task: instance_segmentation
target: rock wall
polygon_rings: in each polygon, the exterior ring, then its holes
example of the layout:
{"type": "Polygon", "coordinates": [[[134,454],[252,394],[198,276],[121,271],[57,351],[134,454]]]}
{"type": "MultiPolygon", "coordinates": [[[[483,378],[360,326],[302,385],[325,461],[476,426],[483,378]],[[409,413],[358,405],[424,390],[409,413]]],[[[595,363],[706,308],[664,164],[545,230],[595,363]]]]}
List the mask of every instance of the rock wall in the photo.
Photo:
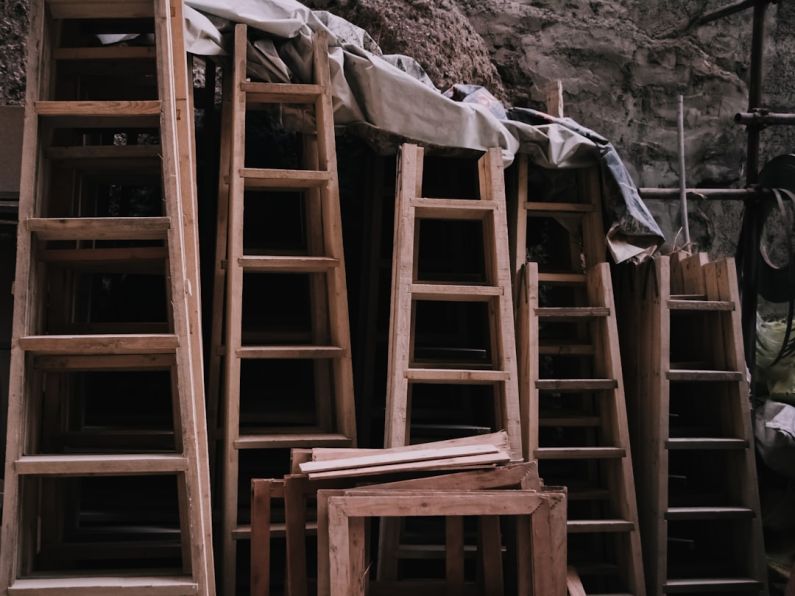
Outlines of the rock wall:
{"type": "MultiPolygon", "coordinates": [[[[440,89],[461,81],[482,84],[502,99],[515,105],[542,107],[547,85],[553,80],[563,80],[566,114],[613,140],[640,186],[675,186],[677,182],[676,98],[685,94],[689,185],[696,186],[743,185],[745,152],[745,131],[732,123],[733,114],[746,108],[751,29],[749,11],[697,29],[691,25],[702,12],[724,5],[724,0],[489,0],[308,0],[307,5],[332,11],[367,29],[386,53],[404,53],[416,57],[440,89]]],[[[795,4],[783,2],[769,9],[765,94],[767,106],[777,111],[795,107],[795,4]]],[[[0,24],[0,103],[19,103],[23,92],[22,46],[27,0],[4,0],[0,24]]],[[[691,208],[691,228],[701,247],[719,254],[733,253],[742,209],[738,204],[695,202],[691,208]]],[[[763,158],[793,150],[795,129],[773,128],[763,132],[763,158]]],[[[672,234],[677,227],[675,202],[650,205],[672,234]]]]}

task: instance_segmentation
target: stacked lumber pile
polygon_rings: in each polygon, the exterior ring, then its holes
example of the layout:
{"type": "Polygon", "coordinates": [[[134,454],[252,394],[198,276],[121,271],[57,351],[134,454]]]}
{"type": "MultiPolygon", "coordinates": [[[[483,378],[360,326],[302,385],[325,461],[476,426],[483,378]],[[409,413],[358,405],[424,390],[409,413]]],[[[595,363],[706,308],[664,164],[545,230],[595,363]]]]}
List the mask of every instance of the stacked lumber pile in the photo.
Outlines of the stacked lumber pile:
{"type": "Polygon", "coordinates": [[[255,480],[252,485],[252,595],[265,596],[271,587],[270,540],[284,532],[287,544],[286,593],[305,594],[315,585],[318,595],[421,593],[494,594],[560,595],[565,593],[566,569],[566,490],[542,486],[535,462],[511,463],[505,431],[488,435],[388,449],[351,449],[319,448],[293,451],[293,473],[280,480],[255,480]],[[411,539],[411,525],[426,539],[434,534],[436,520],[442,521],[442,545],[415,544],[411,539]],[[307,534],[317,533],[317,565],[311,570],[306,550],[307,534]],[[417,565],[397,565],[397,554],[414,548],[417,565]],[[434,559],[442,575],[428,580],[429,559],[434,559]],[[374,535],[378,535],[377,559],[371,561],[368,556],[374,535]],[[283,500],[285,524],[274,523],[283,500]],[[384,523],[388,517],[405,523],[384,523]],[[477,565],[466,565],[473,556],[477,565]]]}

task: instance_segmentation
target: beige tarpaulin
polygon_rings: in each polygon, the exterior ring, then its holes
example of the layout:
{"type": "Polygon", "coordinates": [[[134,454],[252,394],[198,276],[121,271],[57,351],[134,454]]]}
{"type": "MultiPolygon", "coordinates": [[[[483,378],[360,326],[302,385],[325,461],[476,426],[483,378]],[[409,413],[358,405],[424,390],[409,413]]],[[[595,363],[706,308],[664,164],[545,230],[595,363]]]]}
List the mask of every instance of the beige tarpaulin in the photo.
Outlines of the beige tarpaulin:
{"type": "Polygon", "coordinates": [[[224,54],[231,23],[244,23],[270,36],[251,45],[260,64],[250,75],[278,82],[310,80],[311,31],[325,29],[331,35],[330,60],[334,98],[335,124],[352,127],[371,139],[397,139],[431,146],[481,151],[494,147],[501,147],[506,167],[518,152],[525,153],[539,166],[547,168],[566,168],[600,164],[606,174],[606,209],[612,223],[607,235],[608,244],[615,261],[640,260],[650,255],[662,241],[662,233],[640,198],[634,184],[614,149],[605,139],[567,119],[555,120],[532,110],[514,109],[497,109],[478,101],[453,101],[435,88],[416,61],[405,56],[384,56],[365,31],[330,13],[311,10],[295,0],[186,0],[186,32],[189,52],[202,55],[224,54]]]}

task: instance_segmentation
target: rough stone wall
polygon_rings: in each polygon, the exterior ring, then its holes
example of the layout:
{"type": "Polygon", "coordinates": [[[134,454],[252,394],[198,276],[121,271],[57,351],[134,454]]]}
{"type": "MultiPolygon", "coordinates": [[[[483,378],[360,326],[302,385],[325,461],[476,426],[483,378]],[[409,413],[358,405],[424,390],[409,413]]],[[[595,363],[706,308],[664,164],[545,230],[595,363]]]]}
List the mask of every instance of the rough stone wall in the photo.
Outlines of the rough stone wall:
{"type": "MultiPolygon", "coordinates": [[[[613,140],[640,186],[675,186],[677,182],[676,100],[679,93],[686,96],[688,174],[690,186],[742,185],[746,134],[732,122],[733,114],[746,108],[751,29],[749,11],[697,29],[691,25],[702,12],[724,5],[725,0],[423,0],[308,0],[307,5],[332,11],[367,29],[386,53],[405,53],[417,58],[440,89],[458,82],[482,84],[502,99],[519,106],[542,107],[547,84],[557,79],[563,80],[566,114],[613,140]]],[[[773,110],[795,109],[795,4],[784,2],[770,7],[765,100],[773,110]]],[[[18,103],[23,96],[23,42],[27,0],[3,0],[0,27],[0,103],[18,103]]],[[[742,210],[739,204],[693,203],[691,227],[702,247],[719,254],[733,253],[742,210]]],[[[794,149],[794,129],[773,128],[763,132],[763,159],[794,149]]],[[[659,202],[651,207],[669,229],[676,228],[676,204],[659,202]]]]}

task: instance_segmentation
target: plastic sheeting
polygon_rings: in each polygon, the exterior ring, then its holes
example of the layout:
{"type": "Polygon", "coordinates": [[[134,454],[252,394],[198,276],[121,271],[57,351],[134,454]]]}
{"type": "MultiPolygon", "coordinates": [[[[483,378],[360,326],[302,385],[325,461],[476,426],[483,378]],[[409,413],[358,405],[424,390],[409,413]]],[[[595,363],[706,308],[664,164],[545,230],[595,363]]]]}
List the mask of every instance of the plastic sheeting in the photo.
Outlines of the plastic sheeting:
{"type": "Polygon", "coordinates": [[[612,223],[607,234],[608,245],[615,261],[640,261],[650,256],[663,241],[663,234],[642,200],[618,154],[606,139],[568,119],[555,119],[536,111],[519,108],[504,109],[485,89],[464,85],[455,87],[447,97],[436,88],[416,61],[406,56],[385,56],[365,30],[327,12],[311,10],[295,0],[186,0],[186,38],[189,52],[201,55],[224,54],[231,23],[244,23],[275,38],[252,44],[260,68],[253,68],[251,75],[284,82],[288,72],[292,80],[309,81],[311,74],[311,31],[326,30],[330,36],[330,65],[334,99],[335,124],[350,127],[386,152],[395,149],[398,142],[409,141],[432,147],[482,151],[495,147],[501,148],[505,165],[509,165],[517,153],[527,154],[536,165],[546,168],[568,168],[599,164],[605,173],[606,205],[612,223]]]}

